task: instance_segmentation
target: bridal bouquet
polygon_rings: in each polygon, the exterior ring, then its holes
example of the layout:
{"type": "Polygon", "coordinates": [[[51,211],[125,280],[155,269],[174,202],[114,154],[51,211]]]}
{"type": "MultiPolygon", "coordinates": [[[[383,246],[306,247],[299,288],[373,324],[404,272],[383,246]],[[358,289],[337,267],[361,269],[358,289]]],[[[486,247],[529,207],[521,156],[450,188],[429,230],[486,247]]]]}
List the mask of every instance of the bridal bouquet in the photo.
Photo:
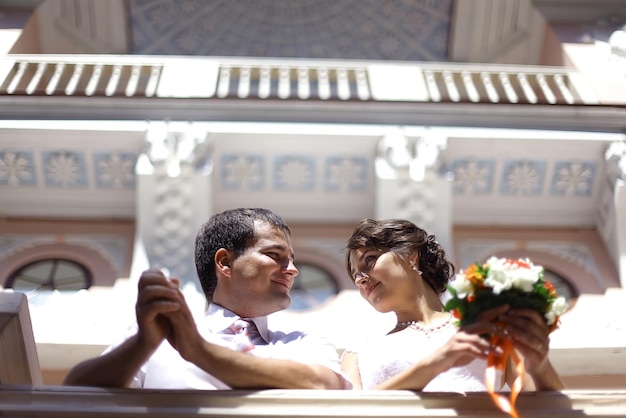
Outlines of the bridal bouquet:
{"type": "Polygon", "coordinates": [[[530,260],[526,259],[515,260],[491,257],[483,264],[476,263],[471,265],[467,269],[456,275],[455,280],[448,285],[448,289],[452,296],[445,306],[446,310],[451,311],[461,326],[469,324],[477,320],[480,313],[485,310],[506,304],[513,308],[530,308],[535,309],[542,313],[548,326],[553,330],[557,327],[559,318],[564,312],[566,308],[566,302],[564,298],[558,296],[552,284],[543,277],[543,267],[534,265],[530,260]]]}
{"type": "MultiPolygon", "coordinates": [[[[451,312],[461,326],[475,322],[483,311],[506,304],[513,308],[531,308],[540,311],[552,332],[558,325],[559,318],[566,310],[566,300],[558,296],[552,284],[543,277],[543,267],[534,265],[528,258],[515,260],[491,257],[484,264],[476,263],[458,274],[448,286],[451,298],[445,305],[445,309],[451,312]]],[[[514,404],[523,385],[524,365],[515,350],[512,341],[493,335],[488,337],[491,344],[502,348],[503,355],[488,354],[485,381],[486,387],[496,406],[514,418],[519,417],[514,404]],[[508,398],[495,392],[496,370],[505,371],[509,358],[513,362],[517,370],[517,378],[512,387],[508,398]]]]}

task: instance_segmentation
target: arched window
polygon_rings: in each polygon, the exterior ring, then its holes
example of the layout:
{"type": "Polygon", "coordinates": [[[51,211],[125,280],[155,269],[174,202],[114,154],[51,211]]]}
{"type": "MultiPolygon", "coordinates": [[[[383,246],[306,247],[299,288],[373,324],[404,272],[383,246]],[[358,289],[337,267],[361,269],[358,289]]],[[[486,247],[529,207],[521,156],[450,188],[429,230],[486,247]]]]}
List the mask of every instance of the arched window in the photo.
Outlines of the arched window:
{"type": "Polygon", "coordinates": [[[324,269],[316,265],[308,263],[298,263],[297,266],[299,273],[290,292],[292,302],[290,308],[292,310],[303,310],[315,308],[321,305],[337,294],[339,290],[338,284],[332,275],[324,269]]]}
{"type": "Polygon", "coordinates": [[[41,260],[35,261],[21,267],[12,273],[7,280],[5,287],[12,288],[17,291],[22,291],[26,292],[34,290],[77,290],[89,288],[92,284],[92,275],[86,267],[76,262],[67,259],[55,258],[41,260]]]}
{"type": "Polygon", "coordinates": [[[573,299],[577,297],[578,295],[574,287],[563,277],[557,273],[549,269],[544,268],[544,278],[552,283],[558,295],[563,297],[569,302],[573,299]]]}

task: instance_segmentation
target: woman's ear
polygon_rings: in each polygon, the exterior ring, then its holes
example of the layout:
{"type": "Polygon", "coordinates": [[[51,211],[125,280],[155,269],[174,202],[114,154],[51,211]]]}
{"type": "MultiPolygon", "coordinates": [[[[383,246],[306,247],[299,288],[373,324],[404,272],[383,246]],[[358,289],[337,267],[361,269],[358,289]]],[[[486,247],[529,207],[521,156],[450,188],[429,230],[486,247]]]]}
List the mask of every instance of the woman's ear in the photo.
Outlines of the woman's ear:
{"type": "Polygon", "coordinates": [[[419,255],[418,251],[416,251],[410,255],[409,258],[409,263],[412,265],[419,266],[419,255]]]}
{"type": "Polygon", "coordinates": [[[230,278],[231,274],[231,264],[233,259],[230,252],[226,248],[221,248],[216,251],[214,261],[215,259],[216,272],[230,278]]]}

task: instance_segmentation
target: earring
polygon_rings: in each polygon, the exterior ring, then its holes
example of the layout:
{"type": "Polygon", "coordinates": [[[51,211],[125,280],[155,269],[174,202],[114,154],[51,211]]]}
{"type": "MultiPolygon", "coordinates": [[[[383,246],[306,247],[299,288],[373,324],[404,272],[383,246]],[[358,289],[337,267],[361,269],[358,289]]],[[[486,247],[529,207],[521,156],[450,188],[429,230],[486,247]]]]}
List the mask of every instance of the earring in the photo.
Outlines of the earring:
{"type": "Polygon", "coordinates": [[[416,272],[421,276],[423,274],[421,270],[418,269],[418,268],[413,261],[410,262],[412,270],[416,272]]]}

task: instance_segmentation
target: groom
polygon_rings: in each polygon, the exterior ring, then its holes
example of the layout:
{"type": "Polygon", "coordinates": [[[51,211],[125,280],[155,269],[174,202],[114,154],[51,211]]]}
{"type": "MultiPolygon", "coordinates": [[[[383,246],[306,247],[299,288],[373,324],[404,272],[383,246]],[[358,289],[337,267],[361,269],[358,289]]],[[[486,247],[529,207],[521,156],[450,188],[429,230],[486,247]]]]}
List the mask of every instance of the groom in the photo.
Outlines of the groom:
{"type": "Polygon", "coordinates": [[[175,279],[170,281],[158,270],[146,270],[139,279],[136,307],[137,329],[124,341],[109,348],[101,356],[79,363],[67,375],[63,384],[117,387],[216,389],[251,388],[347,389],[352,385],[342,374],[336,349],[327,342],[301,332],[285,333],[267,328],[267,315],[288,307],[290,303],[289,291],[298,272],[295,266],[290,230],[282,218],[270,210],[257,208],[239,208],[214,215],[198,232],[195,249],[196,267],[209,306],[205,318],[195,321],[175,279]],[[247,333],[258,335],[241,345],[241,327],[233,331],[233,325],[240,324],[243,318],[247,333]]]}

